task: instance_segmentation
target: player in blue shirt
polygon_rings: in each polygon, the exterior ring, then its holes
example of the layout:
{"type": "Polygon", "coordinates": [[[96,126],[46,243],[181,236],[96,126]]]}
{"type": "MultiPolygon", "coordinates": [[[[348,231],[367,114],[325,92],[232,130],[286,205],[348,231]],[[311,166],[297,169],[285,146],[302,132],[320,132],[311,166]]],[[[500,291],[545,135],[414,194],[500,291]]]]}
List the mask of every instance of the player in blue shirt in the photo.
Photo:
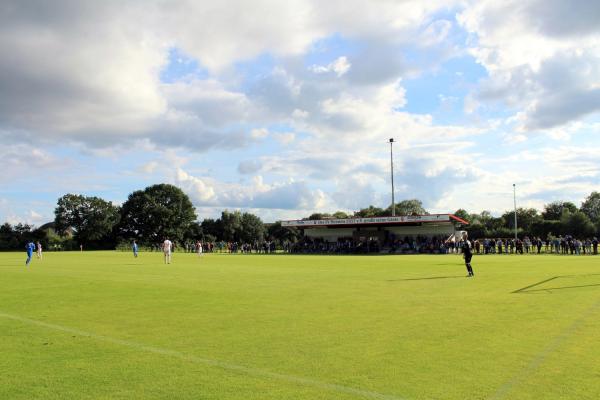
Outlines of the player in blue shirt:
{"type": "Polygon", "coordinates": [[[133,240],[132,248],[135,259],[136,258],[138,257],[138,246],[135,240],[133,240]]]}
{"type": "Polygon", "coordinates": [[[25,248],[26,248],[27,256],[26,265],[27,267],[30,263],[34,252],[36,247],[34,243],[30,241],[31,242],[28,242],[25,248]]]}

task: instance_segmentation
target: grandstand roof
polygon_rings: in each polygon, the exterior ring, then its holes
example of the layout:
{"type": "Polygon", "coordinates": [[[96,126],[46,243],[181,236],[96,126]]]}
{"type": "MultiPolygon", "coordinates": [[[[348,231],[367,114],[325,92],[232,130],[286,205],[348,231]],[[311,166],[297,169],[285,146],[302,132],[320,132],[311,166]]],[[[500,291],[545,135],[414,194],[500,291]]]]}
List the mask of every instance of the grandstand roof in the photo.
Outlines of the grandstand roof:
{"type": "Polygon", "coordinates": [[[326,219],[316,220],[295,220],[281,221],[281,225],[287,227],[309,228],[322,227],[328,227],[332,228],[339,227],[362,226],[382,226],[405,225],[433,224],[438,223],[459,223],[467,226],[468,222],[452,214],[430,214],[428,215],[394,216],[365,218],[326,219]]]}

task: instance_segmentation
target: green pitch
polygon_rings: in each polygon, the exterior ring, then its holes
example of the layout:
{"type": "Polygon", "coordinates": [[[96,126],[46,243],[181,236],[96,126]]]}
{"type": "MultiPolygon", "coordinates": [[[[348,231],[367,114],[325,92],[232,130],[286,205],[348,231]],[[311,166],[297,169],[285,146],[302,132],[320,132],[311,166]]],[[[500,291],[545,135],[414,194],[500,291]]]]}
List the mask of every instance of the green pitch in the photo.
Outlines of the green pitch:
{"type": "Polygon", "coordinates": [[[474,256],[475,279],[468,279],[460,256],[280,256],[206,255],[201,259],[193,255],[175,253],[172,265],[165,266],[159,253],[143,253],[135,260],[130,253],[107,252],[47,253],[42,263],[35,259],[26,270],[24,253],[0,253],[0,399],[374,399],[599,399],[600,391],[600,257],[524,256],[474,256]]]}

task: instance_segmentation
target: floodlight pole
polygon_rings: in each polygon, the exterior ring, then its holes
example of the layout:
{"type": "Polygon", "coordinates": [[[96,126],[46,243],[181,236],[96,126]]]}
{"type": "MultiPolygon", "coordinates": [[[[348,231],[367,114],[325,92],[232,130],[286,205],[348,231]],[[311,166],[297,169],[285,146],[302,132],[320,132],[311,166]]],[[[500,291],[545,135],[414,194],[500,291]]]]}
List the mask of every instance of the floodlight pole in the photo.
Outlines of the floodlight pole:
{"type": "Polygon", "coordinates": [[[394,179],[393,158],[393,147],[394,139],[390,137],[389,141],[390,145],[390,153],[391,173],[391,184],[392,210],[392,216],[395,216],[395,208],[394,187],[394,179]]]}
{"type": "Polygon", "coordinates": [[[519,239],[518,238],[517,231],[517,216],[516,197],[516,184],[513,184],[513,190],[514,208],[514,222],[515,236],[515,240],[519,239]]]}

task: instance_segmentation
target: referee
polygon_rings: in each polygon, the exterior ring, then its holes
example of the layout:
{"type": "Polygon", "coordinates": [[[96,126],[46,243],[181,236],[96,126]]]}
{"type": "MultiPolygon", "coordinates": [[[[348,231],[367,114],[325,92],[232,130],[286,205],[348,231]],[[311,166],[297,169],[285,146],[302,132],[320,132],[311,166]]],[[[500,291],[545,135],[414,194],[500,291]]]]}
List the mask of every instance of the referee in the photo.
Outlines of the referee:
{"type": "Polygon", "coordinates": [[[473,256],[472,249],[472,245],[470,241],[468,240],[468,236],[467,232],[464,232],[462,238],[462,244],[461,248],[462,250],[463,256],[468,273],[468,277],[473,277],[474,275],[473,270],[471,266],[471,260],[473,256]]]}

